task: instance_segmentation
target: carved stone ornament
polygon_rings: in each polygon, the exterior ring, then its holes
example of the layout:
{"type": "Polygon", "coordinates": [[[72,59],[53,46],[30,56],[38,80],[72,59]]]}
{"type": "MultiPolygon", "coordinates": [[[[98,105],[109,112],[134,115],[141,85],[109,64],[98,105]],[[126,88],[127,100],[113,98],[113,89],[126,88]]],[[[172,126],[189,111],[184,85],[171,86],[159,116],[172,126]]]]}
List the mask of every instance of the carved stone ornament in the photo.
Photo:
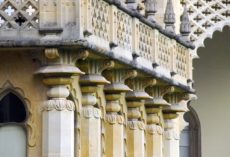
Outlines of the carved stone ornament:
{"type": "Polygon", "coordinates": [[[129,129],[134,130],[138,130],[136,129],[143,130],[145,129],[145,124],[141,121],[128,121],[128,124],[127,122],[129,129]]]}
{"type": "Polygon", "coordinates": [[[34,147],[36,146],[37,132],[38,129],[37,128],[36,122],[34,114],[35,112],[34,105],[31,105],[31,103],[29,99],[25,97],[25,93],[24,92],[21,88],[17,87],[15,87],[9,80],[4,83],[4,84],[0,89],[0,93],[4,93],[6,91],[13,91],[22,97],[19,97],[22,99],[26,106],[28,113],[28,117],[26,122],[25,123],[28,130],[28,146],[30,147],[34,147]]]}
{"type": "Polygon", "coordinates": [[[99,109],[89,106],[90,107],[86,107],[82,108],[82,115],[86,118],[92,118],[99,119],[101,116],[101,111],[99,109]]]}
{"type": "Polygon", "coordinates": [[[124,120],[123,116],[119,115],[111,114],[107,114],[105,118],[105,121],[109,123],[110,124],[114,125],[115,124],[121,124],[121,126],[124,122],[124,120]]]}
{"type": "Polygon", "coordinates": [[[49,59],[55,59],[59,57],[59,54],[58,49],[54,48],[48,48],[50,49],[45,49],[44,54],[45,52],[45,56],[49,59]]]}
{"type": "Polygon", "coordinates": [[[51,111],[53,110],[62,111],[64,110],[73,111],[75,110],[75,106],[73,102],[69,100],[63,99],[53,99],[46,101],[44,104],[42,109],[44,110],[42,111],[51,111]]]}
{"type": "Polygon", "coordinates": [[[148,125],[147,124],[146,129],[149,134],[155,135],[158,134],[159,135],[163,135],[164,131],[162,127],[158,125],[152,124],[154,125],[148,125]]]}

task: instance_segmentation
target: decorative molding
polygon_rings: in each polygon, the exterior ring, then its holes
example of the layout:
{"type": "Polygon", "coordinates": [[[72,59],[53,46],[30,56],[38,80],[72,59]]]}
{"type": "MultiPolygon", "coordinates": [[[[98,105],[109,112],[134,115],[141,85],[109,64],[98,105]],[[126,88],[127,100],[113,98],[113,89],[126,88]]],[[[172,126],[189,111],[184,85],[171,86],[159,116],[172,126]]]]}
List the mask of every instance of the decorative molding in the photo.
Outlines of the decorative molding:
{"type": "Polygon", "coordinates": [[[105,70],[109,70],[115,67],[115,62],[112,60],[107,60],[103,61],[99,69],[100,73],[101,73],[105,70]]]}
{"type": "Polygon", "coordinates": [[[131,121],[133,120],[127,122],[127,127],[128,125],[129,129],[133,130],[137,130],[137,129],[141,130],[145,130],[145,126],[146,127],[144,123],[141,121],[131,121]]]}
{"type": "Polygon", "coordinates": [[[56,59],[60,57],[58,56],[60,56],[57,48],[48,48],[44,50],[44,51],[46,58],[51,59],[56,59]]]}
{"type": "Polygon", "coordinates": [[[75,106],[73,102],[69,100],[63,99],[60,98],[59,100],[58,98],[56,99],[47,100],[44,104],[42,108],[43,111],[50,111],[54,110],[59,111],[67,110],[69,111],[73,111],[75,110],[75,106]]]}
{"type": "Polygon", "coordinates": [[[92,107],[93,106],[88,106],[90,107],[83,107],[82,110],[82,116],[89,119],[89,118],[93,118],[98,119],[101,117],[101,113],[100,109],[92,107]]]}
{"type": "Polygon", "coordinates": [[[152,135],[157,135],[155,134],[162,135],[163,135],[164,131],[164,130],[161,126],[153,124],[151,125],[147,125],[146,127],[147,133],[151,134],[152,135]]]}
{"type": "Polygon", "coordinates": [[[119,115],[110,114],[106,114],[105,119],[105,121],[112,125],[117,124],[122,124],[120,125],[124,124],[124,120],[123,116],[119,115]]]}

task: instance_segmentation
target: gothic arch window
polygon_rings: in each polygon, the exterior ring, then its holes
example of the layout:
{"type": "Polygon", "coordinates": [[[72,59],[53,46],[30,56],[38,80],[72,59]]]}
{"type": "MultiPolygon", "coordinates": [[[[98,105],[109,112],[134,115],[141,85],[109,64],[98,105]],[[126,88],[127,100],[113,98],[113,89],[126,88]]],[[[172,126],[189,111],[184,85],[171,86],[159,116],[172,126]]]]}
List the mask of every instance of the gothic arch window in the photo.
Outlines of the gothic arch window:
{"type": "Polygon", "coordinates": [[[26,147],[27,145],[27,138],[25,126],[25,122],[27,119],[27,112],[23,101],[13,92],[5,92],[0,98],[0,156],[7,157],[26,157],[27,151],[26,147]]]}
{"type": "Polygon", "coordinates": [[[180,157],[201,157],[201,131],[200,122],[198,116],[193,108],[189,105],[189,112],[188,112],[184,115],[184,119],[190,124],[182,131],[180,141],[180,157]]]}

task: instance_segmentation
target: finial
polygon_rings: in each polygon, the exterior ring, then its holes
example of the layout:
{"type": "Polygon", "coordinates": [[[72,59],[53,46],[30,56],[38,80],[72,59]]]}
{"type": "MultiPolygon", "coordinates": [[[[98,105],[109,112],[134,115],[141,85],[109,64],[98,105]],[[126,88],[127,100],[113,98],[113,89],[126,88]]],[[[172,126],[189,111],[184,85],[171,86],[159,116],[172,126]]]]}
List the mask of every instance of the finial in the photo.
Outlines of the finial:
{"type": "Polygon", "coordinates": [[[157,3],[156,0],[146,0],[145,4],[145,8],[146,16],[148,20],[154,23],[155,21],[155,20],[154,16],[157,11],[156,7],[157,3]]]}
{"type": "Polygon", "coordinates": [[[133,10],[137,10],[138,3],[137,0],[126,0],[126,4],[129,9],[133,10]]]}
{"type": "Polygon", "coordinates": [[[188,40],[188,37],[191,32],[191,28],[190,24],[189,17],[187,10],[187,7],[185,3],[183,14],[181,15],[181,19],[180,32],[182,36],[185,40],[188,40]]]}
{"type": "Polygon", "coordinates": [[[175,25],[174,27],[175,21],[175,14],[174,12],[172,0],[168,0],[167,3],[167,4],[164,17],[165,29],[171,32],[175,32],[175,25]]]}

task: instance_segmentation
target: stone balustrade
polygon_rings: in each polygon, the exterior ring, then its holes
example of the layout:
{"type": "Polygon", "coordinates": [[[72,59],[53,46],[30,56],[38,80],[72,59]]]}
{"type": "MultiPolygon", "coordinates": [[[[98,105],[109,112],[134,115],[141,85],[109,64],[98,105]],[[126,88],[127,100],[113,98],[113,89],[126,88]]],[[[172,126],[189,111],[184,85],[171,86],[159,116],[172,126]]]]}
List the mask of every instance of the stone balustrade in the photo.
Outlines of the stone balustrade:
{"type": "Polygon", "coordinates": [[[128,7],[123,4],[118,5],[106,0],[84,0],[83,7],[86,12],[83,16],[84,21],[84,26],[83,28],[85,37],[90,43],[108,50],[112,49],[118,56],[120,52],[121,57],[131,56],[138,57],[142,58],[142,61],[145,61],[145,64],[152,64],[153,68],[154,69],[158,67],[162,68],[168,72],[183,84],[187,84],[187,80],[192,80],[192,65],[190,64],[192,60],[192,55],[189,49],[192,46],[182,40],[177,36],[175,34],[163,29],[153,21],[149,21],[142,15],[136,10],[133,11],[128,9],[128,7]]]}

